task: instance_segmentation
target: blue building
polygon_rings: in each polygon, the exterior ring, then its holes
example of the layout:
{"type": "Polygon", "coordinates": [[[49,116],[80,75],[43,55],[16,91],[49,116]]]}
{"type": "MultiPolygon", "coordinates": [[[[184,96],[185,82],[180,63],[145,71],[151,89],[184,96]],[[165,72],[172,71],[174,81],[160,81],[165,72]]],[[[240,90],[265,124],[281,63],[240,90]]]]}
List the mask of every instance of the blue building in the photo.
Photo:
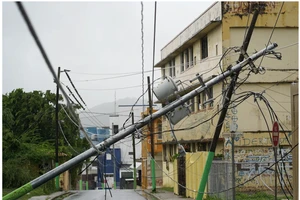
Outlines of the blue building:
{"type": "MultiPolygon", "coordinates": [[[[110,135],[110,131],[109,127],[104,127],[100,128],[96,127],[84,127],[85,130],[88,135],[91,139],[95,145],[103,141],[109,137],[110,135]]],[[[83,132],[81,130],[80,132],[80,138],[84,138],[85,137],[83,132]]]]}
{"type": "Polygon", "coordinates": [[[109,188],[113,188],[114,180],[114,160],[115,162],[116,168],[115,166],[116,172],[115,170],[116,178],[116,187],[120,189],[120,178],[121,158],[121,149],[119,148],[115,148],[114,151],[114,156],[113,153],[113,149],[107,149],[106,152],[98,157],[99,162],[98,163],[98,176],[97,185],[99,189],[109,188]]]}

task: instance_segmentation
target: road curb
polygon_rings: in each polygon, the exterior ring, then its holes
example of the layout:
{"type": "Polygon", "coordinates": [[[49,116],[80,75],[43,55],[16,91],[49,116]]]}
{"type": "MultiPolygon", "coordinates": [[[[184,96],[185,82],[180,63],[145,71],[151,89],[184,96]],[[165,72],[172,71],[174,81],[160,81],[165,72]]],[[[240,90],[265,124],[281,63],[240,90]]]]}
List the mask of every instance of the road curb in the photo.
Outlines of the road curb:
{"type": "Polygon", "coordinates": [[[142,190],[149,195],[150,195],[157,199],[158,200],[164,200],[162,199],[161,198],[156,196],[155,194],[154,196],[155,193],[150,192],[146,190],[142,190]]]}
{"type": "Polygon", "coordinates": [[[72,193],[69,191],[64,191],[62,192],[57,192],[57,194],[55,194],[55,193],[49,196],[48,196],[47,200],[54,200],[54,199],[67,194],[72,193]]]}

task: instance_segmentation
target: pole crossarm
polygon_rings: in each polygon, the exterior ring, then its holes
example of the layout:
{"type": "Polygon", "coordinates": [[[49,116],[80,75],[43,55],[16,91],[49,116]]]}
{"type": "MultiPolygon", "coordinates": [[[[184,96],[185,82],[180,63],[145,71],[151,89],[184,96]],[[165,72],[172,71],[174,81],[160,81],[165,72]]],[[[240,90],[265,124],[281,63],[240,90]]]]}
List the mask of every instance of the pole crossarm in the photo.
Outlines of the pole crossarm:
{"type": "MultiPolygon", "coordinates": [[[[251,61],[253,61],[257,59],[278,46],[276,43],[274,43],[254,54],[248,58],[228,69],[223,73],[210,80],[205,83],[205,86],[200,86],[192,91],[186,94],[177,100],[167,105],[151,115],[148,116],[141,121],[134,124],[122,130],[117,134],[98,144],[96,147],[98,150],[103,151],[111,145],[131,134],[138,129],[142,128],[143,126],[148,125],[150,121],[158,118],[164,115],[178,107],[205,90],[206,89],[220,82],[234,73],[240,71],[244,67],[251,61]]],[[[26,184],[3,197],[3,200],[14,200],[24,195],[30,191],[36,188],[57,176],[69,169],[75,165],[78,164],[88,158],[97,154],[96,149],[91,148],[71,159],[57,167],[26,184]]]]}

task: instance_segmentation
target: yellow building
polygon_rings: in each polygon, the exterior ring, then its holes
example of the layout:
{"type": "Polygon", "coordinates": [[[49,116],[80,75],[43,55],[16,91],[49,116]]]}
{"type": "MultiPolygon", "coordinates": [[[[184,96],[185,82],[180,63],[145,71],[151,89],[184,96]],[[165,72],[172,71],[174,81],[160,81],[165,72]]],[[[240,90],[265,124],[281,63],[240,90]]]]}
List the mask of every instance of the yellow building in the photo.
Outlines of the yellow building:
{"type": "MultiPolygon", "coordinates": [[[[151,157],[151,138],[149,129],[148,125],[143,128],[143,133],[146,137],[142,142],[142,172],[141,184],[143,189],[150,189],[152,185],[151,174],[151,167],[150,163],[151,157]]],[[[155,177],[156,175],[156,184],[157,188],[158,188],[162,187],[163,182],[162,177],[162,146],[161,141],[162,143],[161,133],[162,129],[161,127],[162,123],[160,118],[158,118],[152,121],[152,123],[154,136],[154,156],[156,164],[155,177]]],[[[148,107],[146,111],[142,113],[142,118],[143,118],[147,117],[150,113],[150,109],[148,107]]],[[[152,113],[158,111],[153,109],[152,113]]]]}
{"type": "MultiPolygon", "coordinates": [[[[278,46],[273,53],[257,60],[254,64],[257,67],[261,66],[263,70],[257,74],[251,73],[248,78],[249,68],[240,73],[233,99],[236,99],[246,92],[250,91],[254,93],[261,94],[266,98],[277,115],[279,122],[284,129],[280,128],[280,144],[282,148],[278,153],[279,158],[291,149],[290,143],[292,138],[291,123],[290,84],[298,79],[298,2],[258,2],[232,2],[216,2],[166,45],[161,51],[161,60],[154,66],[161,69],[162,77],[169,76],[175,80],[187,83],[179,85],[180,95],[200,85],[197,81],[189,82],[199,73],[205,81],[220,74],[229,67],[236,64],[240,53],[239,48],[242,44],[246,31],[250,24],[254,10],[260,5],[260,11],[247,52],[249,56],[266,47],[271,42],[276,42],[278,46]]],[[[243,135],[235,140],[235,161],[240,163],[237,167],[236,176],[238,180],[236,184],[246,181],[275,160],[269,130],[272,131],[272,121],[268,109],[261,97],[254,101],[254,94],[251,97],[239,104],[239,101],[231,102],[216,149],[215,154],[224,159],[231,160],[231,139],[222,134],[235,130],[243,135]],[[261,162],[258,168],[253,165],[245,167],[241,162],[261,162]],[[249,173],[254,169],[255,174],[249,173]]],[[[207,102],[208,98],[207,94],[202,93],[188,102],[190,106],[191,114],[174,126],[176,135],[180,144],[184,146],[187,152],[208,151],[214,134],[219,116],[218,112],[222,107],[224,94],[231,79],[227,79],[209,89],[214,102],[207,102]]],[[[178,144],[174,140],[170,132],[162,134],[163,152],[163,184],[167,187],[177,187],[178,174],[179,168],[174,166],[174,157],[178,152],[178,144]]],[[[248,188],[264,189],[273,188],[274,176],[270,173],[265,181],[258,181],[247,184],[248,188]]],[[[163,117],[162,124],[163,132],[170,129],[169,122],[163,117]]],[[[287,164],[288,176],[292,177],[290,166],[291,156],[287,156],[285,160],[287,164]]]]}

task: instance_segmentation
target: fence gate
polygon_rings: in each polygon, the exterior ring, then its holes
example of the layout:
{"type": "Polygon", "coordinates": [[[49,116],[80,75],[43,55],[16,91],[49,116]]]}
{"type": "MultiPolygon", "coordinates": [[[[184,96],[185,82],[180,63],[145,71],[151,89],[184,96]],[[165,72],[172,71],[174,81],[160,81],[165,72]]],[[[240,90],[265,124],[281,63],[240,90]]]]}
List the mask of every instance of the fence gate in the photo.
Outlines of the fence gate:
{"type": "Polygon", "coordinates": [[[178,191],[179,195],[184,196],[186,196],[186,188],[185,190],[186,185],[186,181],[185,164],[185,156],[181,156],[177,158],[178,163],[177,165],[178,167],[178,191]]]}
{"type": "Polygon", "coordinates": [[[222,199],[223,200],[231,200],[232,198],[232,190],[227,190],[232,187],[232,167],[230,162],[226,161],[219,161],[213,160],[209,175],[208,188],[208,194],[212,196],[215,196],[222,199]]]}

